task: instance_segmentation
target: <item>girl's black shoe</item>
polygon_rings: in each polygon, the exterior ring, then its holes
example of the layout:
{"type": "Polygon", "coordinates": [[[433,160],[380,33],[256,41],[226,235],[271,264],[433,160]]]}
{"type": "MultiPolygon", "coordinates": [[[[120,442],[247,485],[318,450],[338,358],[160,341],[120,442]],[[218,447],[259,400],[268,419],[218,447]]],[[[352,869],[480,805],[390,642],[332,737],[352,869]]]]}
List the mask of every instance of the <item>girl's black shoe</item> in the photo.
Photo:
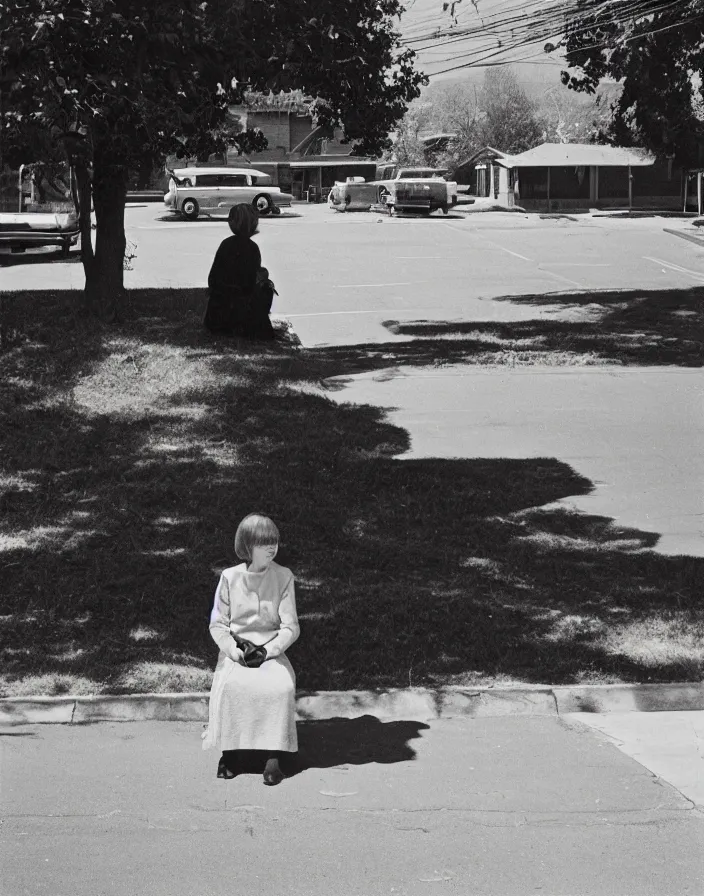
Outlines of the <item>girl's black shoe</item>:
{"type": "Polygon", "coordinates": [[[217,778],[231,779],[237,776],[237,770],[232,760],[223,753],[219,761],[217,772],[217,778]]]}
{"type": "Polygon", "coordinates": [[[280,767],[278,759],[274,758],[268,760],[264,771],[263,780],[264,784],[271,786],[278,785],[283,780],[284,775],[280,767]]]}

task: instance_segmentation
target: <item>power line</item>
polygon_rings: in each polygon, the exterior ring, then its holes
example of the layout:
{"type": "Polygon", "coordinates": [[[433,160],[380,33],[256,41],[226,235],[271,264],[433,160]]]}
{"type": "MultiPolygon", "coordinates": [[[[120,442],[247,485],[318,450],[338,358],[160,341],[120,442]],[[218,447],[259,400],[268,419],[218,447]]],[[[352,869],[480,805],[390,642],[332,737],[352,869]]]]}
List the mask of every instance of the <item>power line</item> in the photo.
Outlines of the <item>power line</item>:
{"type": "MultiPolygon", "coordinates": [[[[601,16],[598,22],[591,22],[580,30],[589,31],[596,27],[605,27],[647,17],[681,6],[681,0],[617,0],[613,3],[606,0],[593,0],[578,7],[576,0],[567,3],[554,1],[547,5],[543,2],[534,2],[500,6],[480,24],[469,27],[449,29],[443,35],[437,30],[424,38],[402,39],[402,43],[414,46],[416,52],[421,53],[425,50],[482,36],[495,35],[513,47],[551,37],[565,30],[555,23],[561,20],[566,25],[571,15],[581,21],[585,16],[601,16]],[[603,17],[605,12],[609,13],[609,18],[603,17]],[[426,42],[428,46],[418,46],[426,42]]],[[[682,25],[690,20],[683,20],[682,25]]]]}
{"type": "MultiPolygon", "coordinates": [[[[478,27],[463,30],[444,40],[416,50],[420,56],[425,50],[484,36],[497,35],[497,45],[490,41],[468,52],[446,57],[441,63],[465,58],[469,61],[431,73],[438,75],[473,66],[508,64],[512,60],[489,61],[540,41],[544,41],[566,30],[555,25],[555,16],[547,13],[559,8],[564,17],[565,3],[553,3],[548,7],[539,3],[544,8],[541,16],[530,19],[530,24],[517,28],[509,28],[509,35],[501,39],[501,32],[478,27]]],[[[571,35],[589,32],[611,26],[615,26],[646,19],[682,6],[678,0],[620,0],[613,2],[593,0],[590,4],[581,5],[578,21],[583,21],[586,16],[594,17],[596,21],[585,22],[582,26],[569,29],[571,35]],[[603,13],[610,13],[607,19],[603,13]]],[[[655,28],[622,38],[623,42],[632,42],[660,32],[679,28],[704,17],[704,12],[659,28],[655,28]]],[[[610,43],[605,42],[601,44],[585,45],[583,49],[606,48],[610,43]]],[[[506,11],[515,10],[518,6],[510,6],[506,11]]]]}

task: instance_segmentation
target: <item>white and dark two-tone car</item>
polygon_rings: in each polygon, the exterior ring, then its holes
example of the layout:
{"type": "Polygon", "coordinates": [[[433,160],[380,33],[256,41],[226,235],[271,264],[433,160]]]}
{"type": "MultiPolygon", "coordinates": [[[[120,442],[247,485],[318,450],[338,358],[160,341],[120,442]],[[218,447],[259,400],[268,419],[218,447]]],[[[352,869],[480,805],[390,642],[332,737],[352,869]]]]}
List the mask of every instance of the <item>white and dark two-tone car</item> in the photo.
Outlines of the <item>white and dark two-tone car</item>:
{"type": "Polygon", "coordinates": [[[170,170],[169,189],[164,198],[165,207],[188,220],[196,220],[200,214],[224,214],[233,206],[240,203],[249,203],[257,210],[260,216],[280,214],[282,208],[291,206],[293,197],[272,184],[271,176],[254,168],[214,167],[194,167],[170,170]]]}
{"type": "Polygon", "coordinates": [[[379,165],[377,169],[375,181],[365,182],[362,177],[348,178],[345,183],[337,182],[328,195],[328,206],[339,211],[368,210],[372,208],[384,209],[388,214],[409,213],[418,213],[429,215],[438,210],[446,214],[457,201],[457,183],[447,180],[444,169],[416,168],[404,168],[394,165],[379,165]]]}

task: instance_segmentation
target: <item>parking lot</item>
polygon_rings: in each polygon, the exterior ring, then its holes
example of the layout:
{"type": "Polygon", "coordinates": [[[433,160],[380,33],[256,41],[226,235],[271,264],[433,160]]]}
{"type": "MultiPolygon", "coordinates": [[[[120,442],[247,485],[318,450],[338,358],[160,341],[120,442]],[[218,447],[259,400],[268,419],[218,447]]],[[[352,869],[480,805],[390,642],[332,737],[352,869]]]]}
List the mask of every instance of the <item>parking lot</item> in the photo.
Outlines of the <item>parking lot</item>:
{"type": "MultiPolygon", "coordinates": [[[[630,219],[582,215],[546,217],[513,213],[454,214],[429,218],[391,218],[371,213],[339,214],[322,205],[297,205],[289,214],[262,220],[257,241],[280,294],[273,311],[290,319],[304,346],[333,351],[348,346],[361,357],[377,346],[389,355],[388,371],[376,369],[339,379],[335,399],[387,406],[391,421],[407,429],[412,439],[408,457],[556,457],[592,481],[592,493],[564,500],[570,509],[616,522],[614,538],[635,548],[652,547],[665,553],[704,555],[704,472],[699,449],[704,433],[701,367],[602,364],[594,367],[479,367],[462,364],[435,365],[427,356],[407,364],[394,353],[395,346],[408,345],[430,322],[445,328],[445,340],[456,338],[452,326],[491,322],[600,321],[605,313],[604,290],[649,290],[676,290],[686,302],[676,315],[696,314],[685,304],[704,281],[704,249],[665,231],[686,224],[655,217],[630,219]]],[[[189,222],[165,219],[161,206],[149,205],[127,208],[127,237],[136,255],[124,278],[128,287],[204,287],[216,247],[229,232],[224,219],[189,222]]],[[[82,266],[76,260],[48,262],[50,252],[2,268],[2,289],[83,288],[82,266]]],[[[635,307],[639,296],[609,297],[609,309],[635,307]]]]}
{"type": "MultiPolygon", "coordinates": [[[[304,345],[364,343],[396,338],[380,324],[385,320],[515,320],[574,315],[574,309],[558,310],[521,301],[491,301],[501,297],[611,289],[684,289],[704,283],[704,251],[664,231],[664,218],[623,219],[582,215],[545,218],[517,213],[494,213],[435,215],[430,218],[391,218],[371,213],[337,213],[322,205],[303,205],[279,217],[262,219],[257,240],[280,294],[273,311],[291,318],[304,345]]],[[[219,241],[229,235],[225,219],[182,221],[165,218],[162,205],[129,206],[126,213],[127,238],[137,254],[124,278],[128,287],[205,286],[210,265],[219,241]]],[[[2,270],[2,289],[83,287],[82,267],[74,261],[29,264],[29,253],[2,270]]],[[[55,250],[47,249],[44,257],[56,256],[55,250]]],[[[667,222],[669,228],[685,223],[667,222]]]]}

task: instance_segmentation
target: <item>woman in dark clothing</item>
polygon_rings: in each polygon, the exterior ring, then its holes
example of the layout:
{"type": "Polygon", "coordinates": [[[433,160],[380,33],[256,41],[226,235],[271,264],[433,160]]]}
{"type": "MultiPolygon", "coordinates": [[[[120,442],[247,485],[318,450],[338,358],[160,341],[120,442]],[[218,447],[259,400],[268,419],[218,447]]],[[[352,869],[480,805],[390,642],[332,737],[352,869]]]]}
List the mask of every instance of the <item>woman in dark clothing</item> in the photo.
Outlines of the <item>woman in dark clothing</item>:
{"type": "MultiPolygon", "coordinates": [[[[275,337],[269,318],[273,293],[258,286],[262,279],[260,250],[251,238],[257,232],[258,214],[250,204],[238,204],[231,208],[228,217],[228,223],[233,235],[222,242],[217,251],[208,277],[209,299],[204,321],[205,326],[209,331],[260,339],[271,339],[275,337]]],[[[267,274],[263,279],[265,283],[269,279],[267,274]]]]}

